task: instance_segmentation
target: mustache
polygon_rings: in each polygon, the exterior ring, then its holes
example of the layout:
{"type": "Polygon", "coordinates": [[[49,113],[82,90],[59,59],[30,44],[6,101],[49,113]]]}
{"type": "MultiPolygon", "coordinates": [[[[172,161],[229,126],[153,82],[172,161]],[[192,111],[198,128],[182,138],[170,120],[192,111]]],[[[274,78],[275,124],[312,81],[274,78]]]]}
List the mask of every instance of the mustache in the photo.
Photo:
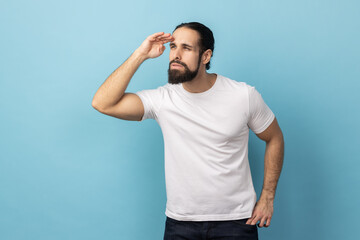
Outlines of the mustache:
{"type": "Polygon", "coordinates": [[[179,61],[175,60],[172,61],[168,64],[171,65],[173,63],[175,63],[183,65],[185,67],[187,67],[186,64],[183,63],[179,61]]]}

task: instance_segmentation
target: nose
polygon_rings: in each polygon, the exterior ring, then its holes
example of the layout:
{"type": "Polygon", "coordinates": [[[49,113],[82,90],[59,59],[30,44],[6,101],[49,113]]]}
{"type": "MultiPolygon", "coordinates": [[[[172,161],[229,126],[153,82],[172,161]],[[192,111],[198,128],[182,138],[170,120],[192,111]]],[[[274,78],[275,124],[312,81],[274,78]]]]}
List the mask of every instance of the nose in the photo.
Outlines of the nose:
{"type": "Polygon", "coordinates": [[[181,60],[181,55],[179,50],[178,49],[174,49],[172,52],[173,56],[171,57],[175,60],[181,60]]]}

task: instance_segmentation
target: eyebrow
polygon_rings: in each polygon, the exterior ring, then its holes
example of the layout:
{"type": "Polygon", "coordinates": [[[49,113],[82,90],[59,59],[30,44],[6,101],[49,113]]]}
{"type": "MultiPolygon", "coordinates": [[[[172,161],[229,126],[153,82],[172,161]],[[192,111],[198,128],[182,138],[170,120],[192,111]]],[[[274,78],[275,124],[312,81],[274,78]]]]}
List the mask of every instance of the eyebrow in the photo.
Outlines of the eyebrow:
{"type": "MultiPolygon", "coordinates": [[[[186,47],[193,48],[194,48],[194,47],[188,44],[184,43],[181,44],[181,45],[186,47]]],[[[170,43],[170,46],[177,45],[174,43],[170,43]]]]}

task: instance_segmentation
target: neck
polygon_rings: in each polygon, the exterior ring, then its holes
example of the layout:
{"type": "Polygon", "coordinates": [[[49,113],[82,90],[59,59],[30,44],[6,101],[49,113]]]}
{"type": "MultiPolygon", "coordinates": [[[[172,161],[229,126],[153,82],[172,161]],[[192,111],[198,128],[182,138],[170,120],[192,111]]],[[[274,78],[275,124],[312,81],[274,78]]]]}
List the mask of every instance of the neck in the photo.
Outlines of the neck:
{"type": "Polygon", "coordinates": [[[199,71],[197,76],[192,80],[191,81],[182,83],[183,88],[189,92],[194,93],[199,93],[204,92],[211,88],[214,84],[216,80],[217,74],[213,73],[210,74],[205,71],[199,71]]]}

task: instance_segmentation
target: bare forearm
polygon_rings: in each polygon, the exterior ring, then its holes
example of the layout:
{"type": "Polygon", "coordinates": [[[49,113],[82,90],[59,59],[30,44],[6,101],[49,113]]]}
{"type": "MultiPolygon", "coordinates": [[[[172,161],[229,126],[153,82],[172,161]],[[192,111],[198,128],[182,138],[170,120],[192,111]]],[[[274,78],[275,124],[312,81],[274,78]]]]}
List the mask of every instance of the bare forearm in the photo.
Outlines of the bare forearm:
{"type": "Polygon", "coordinates": [[[260,198],[267,199],[265,200],[273,201],[275,196],[276,187],[279,179],[283,163],[284,151],[284,143],[283,136],[281,135],[277,137],[266,143],[265,157],[264,162],[264,179],[262,192],[260,198]]]}
{"type": "Polygon", "coordinates": [[[94,95],[92,105],[99,109],[104,109],[108,107],[112,106],[119,102],[119,101],[124,94],[127,87],[131,79],[139,67],[146,59],[142,54],[138,53],[138,50],[135,50],[127,60],[113,72],[111,74],[100,87],[94,95]]]}

